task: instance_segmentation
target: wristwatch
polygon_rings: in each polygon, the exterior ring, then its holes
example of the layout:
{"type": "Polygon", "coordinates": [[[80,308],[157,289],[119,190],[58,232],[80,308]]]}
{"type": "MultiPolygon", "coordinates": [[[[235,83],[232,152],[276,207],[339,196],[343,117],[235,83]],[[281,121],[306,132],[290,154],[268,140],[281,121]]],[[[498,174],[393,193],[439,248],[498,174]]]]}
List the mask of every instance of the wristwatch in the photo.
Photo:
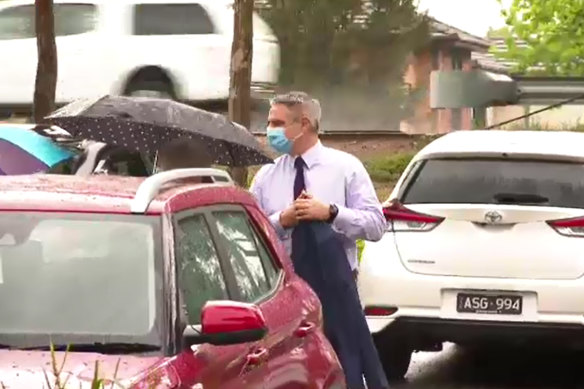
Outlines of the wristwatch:
{"type": "Polygon", "coordinates": [[[329,208],[329,212],[330,214],[328,221],[327,219],[327,223],[332,223],[335,219],[337,216],[339,211],[337,206],[334,204],[330,204],[329,208]]]}

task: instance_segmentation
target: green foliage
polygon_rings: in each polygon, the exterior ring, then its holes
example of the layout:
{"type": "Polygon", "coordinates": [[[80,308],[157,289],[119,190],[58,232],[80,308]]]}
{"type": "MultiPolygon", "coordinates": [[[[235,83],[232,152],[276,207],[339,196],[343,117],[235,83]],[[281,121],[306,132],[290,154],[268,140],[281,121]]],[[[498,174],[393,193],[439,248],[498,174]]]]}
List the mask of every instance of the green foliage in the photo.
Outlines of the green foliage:
{"type": "Polygon", "coordinates": [[[360,264],[361,262],[363,250],[365,246],[365,241],[363,240],[357,240],[356,242],[358,253],[357,251],[358,259],[358,263],[360,264]]]}
{"type": "Polygon", "coordinates": [[[403,86],[403,75],[409,54],[427,44],[429,37],[429,24],[426,16],[417,13],[415,0],[371,0],[368,9],[369,18],[361,19],[357,17],[364,14],[364,0],[268,0],[269,6],[262,14],[275,31],[281,46],[281,66],[280,84],[287,89],[299,89],[306,90],[326,100],[331,112],[337,106],[339,111],[350,116],[355,113],[345,111],[358,109],[360,115],[386,116],[396,123],[404,116],[407,109],[419,95],[403,86]],[[363,111],[371,106],[373,101],[376,108],[369,113],[363,111]]]}
{"type": "Polygon", "coordinates": [[[498,29],[489,28],[488,32],[487,33],[487,38],[490,39],[502,38],[506,38],[511,35],[509,27],[505,26],[498,29]]]}
{"type": "Polygon", "coordinates": [[[384,183],[393,182],[397,180],[414,156],[416,152],[411,152],[407,153],[396,153],[385,157],[372,159],[363,162],[370,175],[372,181],[379,183],[384,182],[384,183]]]}
{"type": "Polygon", "coordinates": [[[511,131],[518,130],[543,131],[563,131],[580,132],[584,132],[584,123],[578,122],[569,122],[551,125],[535,121],[536,122],[530,122],[528,127],[521,123],[517,123],[511,124],[504,128],[511,131]]]}
{"type": "Polygon", "coordinates": [[[520,73],[572,76],[579,76],[584,75],[584,18],[582,12],[584,8],[584,0],[513,0],[509,8],[502,11],[508,27],[508,32],[503,31],[508,49],[504,52],[494,52],[498,57],[516,62],[518,66],[514,70],[520,73]],[[527,42],[527,48],[519,48],[516,43],[517,39],[527,42]]]}

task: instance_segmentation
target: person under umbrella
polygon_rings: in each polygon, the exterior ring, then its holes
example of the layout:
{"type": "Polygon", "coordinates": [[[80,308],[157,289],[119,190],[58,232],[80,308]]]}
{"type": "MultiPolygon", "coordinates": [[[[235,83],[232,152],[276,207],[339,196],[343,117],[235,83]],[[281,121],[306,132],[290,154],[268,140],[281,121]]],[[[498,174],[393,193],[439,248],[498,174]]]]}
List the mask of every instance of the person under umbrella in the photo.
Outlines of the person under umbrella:
{"type": "Polygon", "coordinates": [[[201,143],[185,141],[179,139],[168,143],[158,151],[155,166],[155,171],[165,171],[174,169],[189,168],[210,168],[213,164],[213,159],[207,150],[201,143]]]}
{"type": "MultiPolygon", "coordinates": [[[[188,168],[211,168],[213,164],[213,159],[204,147],[199,143],[193,142],[189,142],[182,140],[175,140],[164,146],[157,154],[155,165],[155,172],[168,171],[168,170],[188,168]]],[[[212,179],[208,177],[193,177],[182,181],[193,183],[213,183],[212,179]]]]}

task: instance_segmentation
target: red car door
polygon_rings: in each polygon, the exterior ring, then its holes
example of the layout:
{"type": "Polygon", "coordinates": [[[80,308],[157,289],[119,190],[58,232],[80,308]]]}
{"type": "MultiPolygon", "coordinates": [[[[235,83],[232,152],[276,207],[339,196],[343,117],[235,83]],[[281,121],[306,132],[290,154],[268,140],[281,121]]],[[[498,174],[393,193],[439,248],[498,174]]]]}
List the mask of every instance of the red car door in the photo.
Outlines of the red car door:
{"type": "Polygon", "coordinates": [[[195,348],[191,358],[183,358],[190,371],[181,375],[182,384],[190,388],[198,383],[206,387],[226,389],[261,388],[287,389],[300,388],[344,388],[330,384],[342,382],[342,372],[333,350],[322,334],[322,320],[319,300],[310,288],[294,274],[290,260],[276,243],[273,230],[261,212],[255,208],[246,209],[238,205],[219,205],[188,213],[178,219],[175,234],[178,278],[190,324],[196,322],[203,304],[210,300],[232,300],[256,304],[262,311],[269,331],[265,338],[257,342],[228,346],[201,345],[195,348]]]}
{"type": "MultiPolygon", "coordinates": [[[[256,303],[262,311],[269,331],[263,342],[269,368],[266,372],[264,386],[269,387],[308,387],[312,382],[306,354],[303,344],[304,340],[299,331],[303,329],[308,333],[317,327],[307,323],[318,319],[309,317],[310,309],[304,309],[304,304],[311,304],[310,300],[302,301],[303,296],[298,294],[290,277],[290,272],[286,270],[272,256],[266,248],[265,242],[256,224],[243,207],[234,207],[229,210],[221,210],[213,213],[218,226],[219,233],[224,235],[227,249],[235,266],[234,271],[238,286],[241,291],[241,301],[256,303]]],[[[315,307],[319,306],[317,301],[312,301],[315,307]]]]}
{"type": "MultiPolygon", "coordinates": [[[[235,289],[234,276],[234,269],[226,252],[222,235],[218,233],[217,224],[210,211],[204,207],[195,211],[187,211],[178,215],[174,223],[174,243],[177,266],[177,278],[185,320],[190,325],[199,325],[201,310],[206,301],[217,300],[240,300],[240,293],[235,289]]],[[[236,389],[249,388],[264,388],[264,379],[268,375],[267,350],[263,341],[225,346],[200,345],[184,351],[180,357],[180,363],[176,365],[183,387],[194,387],[199,384],[206,388],[236,389]]]]}

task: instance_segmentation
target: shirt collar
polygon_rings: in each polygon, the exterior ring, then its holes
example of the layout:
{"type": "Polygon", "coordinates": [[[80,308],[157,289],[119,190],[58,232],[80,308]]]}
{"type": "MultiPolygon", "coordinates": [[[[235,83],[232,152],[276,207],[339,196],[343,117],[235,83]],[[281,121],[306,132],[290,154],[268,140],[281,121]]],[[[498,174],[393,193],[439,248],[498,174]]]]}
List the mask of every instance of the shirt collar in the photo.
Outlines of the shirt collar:
{"type": "Polygon", "coordinates": [[[324,147],[318,139],[317,143],[304,153],[301,156],[309,170],[311,168],[318,163],[324,147]]]}

